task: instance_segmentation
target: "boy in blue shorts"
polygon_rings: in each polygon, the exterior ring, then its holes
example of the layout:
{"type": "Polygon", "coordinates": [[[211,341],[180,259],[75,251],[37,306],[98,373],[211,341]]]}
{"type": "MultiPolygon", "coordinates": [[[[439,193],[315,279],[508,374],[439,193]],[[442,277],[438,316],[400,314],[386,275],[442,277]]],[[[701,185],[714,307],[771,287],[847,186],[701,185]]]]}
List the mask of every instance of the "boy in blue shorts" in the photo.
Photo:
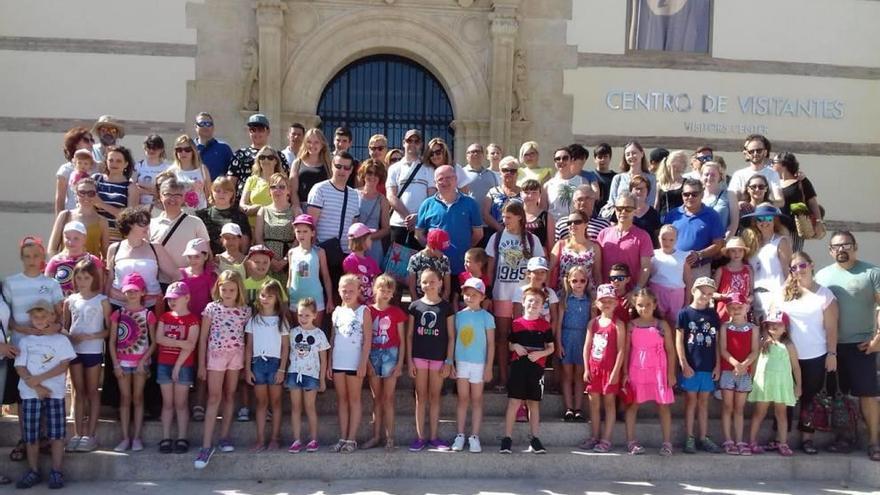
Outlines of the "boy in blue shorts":
{"type": "Polygon", "coordinates": [[[715,382],[720,376],[719,340],[720,336],[720,323],[718,315],[711,303],[713,295],[717,288],[714,279],[707,277],[700,277],[694,282],[692,290],[693,300],[690,305],[681,309],[678,314],[676,328],[676,349],[683,376],[679,380],[680,386],[686,393],[686,401],[685,422],[687,437],[683,451],[687,453],[697,453],[697,444],[694,434],[694,413],[698,413],[700,448],[706,452],[719,453],[722,449],[708,437],[708,401],[715,388],[715,382]]]}

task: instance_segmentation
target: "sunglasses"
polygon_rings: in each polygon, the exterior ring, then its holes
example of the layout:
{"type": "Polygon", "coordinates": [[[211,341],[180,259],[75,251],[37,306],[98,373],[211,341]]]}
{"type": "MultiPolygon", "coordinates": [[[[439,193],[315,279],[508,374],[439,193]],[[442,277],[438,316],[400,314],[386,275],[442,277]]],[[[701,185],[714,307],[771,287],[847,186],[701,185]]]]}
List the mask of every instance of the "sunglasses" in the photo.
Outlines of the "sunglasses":
{"type": "Polygon", "coordinates": [[[348,171],[352,169],[354,165],[349,165],[335,164],[334,162],[333,167],[338,170],[344,170],[348,171]]]}
{"type": "Polygon", "coordinates": [[[142,227],[149,227],[150,223],[148,220],[140,220],[135,222],[135,225],[142,227]]]}
{"type": "Polygon", "coordinates": [[[268,188],[271,190],[286,190],[287,188],[287,186],[282,184],[275,184],[277,185],[272,185],[268,188]]]}
{"type": "Polygon", "coordinates": [[[630,213],[628,212],[632,212],[636,209],[633,207],[625,207],[617,206],[616,205],[615,210],[620,213],[625,212],[630,213]]]}
{"type": "Polygon", "coordinates": [[[764,153],[762,152],[767,151],[763,148],[759,148],[757,149],[749,150],[745,150],[746,153],[750,155],[754,155],[764,153]]]}
{"type": "Polygon", "coordinates": [[[484,152],[481,150],[469,150],[465,153],[470,154],[481,154],[484,152]]]}
{"type": "Polygon", "coordinates": [[[77,195],[83,197],[95,197],[97,194],[96,190],[78,190],[79,191],[76,191],[77,195]]]}
{"type": "Polygon", "coordinates": [[[512,174],[517,173],[518,169],[514,168],[504,168],[500,171],[504,174],[512,174]]]}
{"type": "Polygon", "coordinates": [[[704,163],[712,160],[713,159],[713,155],[700,155],[702,156],[697,156],[696,159],[702,163],[704,163]]]}
{"type": "Polygon", "coordinates": [[[572,225],[579,226],[585,224],[585,221],[583,220],[577,219],[579,220],[573,220],[569,222],[571,226],[572,225]]]}
{"type": "Polygon", "coordinates": [[[555,156],[554,158],[554,162],[566,162],[570,161],[570,156],[566,155],[562,156],[555,156]]]}
{"type": "Polygon", "coordinates": [[[277,160],[277,157],[270,155],[262,155],[258,157],[258,160],[262,161],[267,160],[277,160]]]}
{"type": "Polygon", "coordinates": [[[211,121],[200,121],[195,123],[197,127],[205,128],[209,128],[214,126],[214,123],[211,121]]]}
{"type": "Polygon", "coordinates": [[[766,185],[760,184],[756,184],[752,185],[749,185],[748,188],[752,190],[764,190],[768,187],[766,185]]]}
{"type": "Polygon", "coordinates": [[[612,282],[620,282],[625,281],[630,277],[627,275],[611,275],[608,279],[612,282]]]}
{"type": "Polygon", "coordinates": [[[405,142],[413,144],[414,143],[421,143],[421,139],[416,137],[412,137],[405,140],[405,142]]]}
{"type": "Polygon", "coordinates": [[[759,222],[773,222],[774,220],[774,216],[772,215],[764,215],[760,216],[757,216],[756,219],[759,222]]]}
{"type": "Polygon", "coordinates": [[[698,191],[692,191],[690,192],[682,192],[682,197],[685,198],[697,197],[702,193],[698,191]]]}
{"type": "Polygon", "coordinates": [[[440,149],[435,149],[430,152],[430,155],[431,157],[440,156],[444,153],[444,150],[440,149]]]}
{"type": "Polygon", "coordinates": [[[809,263],[805,262],[801,262],[796,264],[791,265],[790,269],[790,273],[795,273],[806,270],[810,265],[809,263]]]}
{"type": "Polygon", "coordinates": [[[175,148],[175,150],[176,153],[186,152],[190,153],[193,151],[191,147],[179,147],[175,148]]]}

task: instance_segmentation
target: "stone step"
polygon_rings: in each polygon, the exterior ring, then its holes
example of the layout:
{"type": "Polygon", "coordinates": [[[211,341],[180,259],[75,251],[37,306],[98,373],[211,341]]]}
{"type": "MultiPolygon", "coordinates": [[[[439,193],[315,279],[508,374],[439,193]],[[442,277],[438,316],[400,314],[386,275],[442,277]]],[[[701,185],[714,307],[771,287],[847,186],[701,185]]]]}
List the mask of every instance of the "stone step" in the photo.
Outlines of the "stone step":
{"type": "MultiPolygon", "coordinates": [[[[539,436],[547,448],[574,448],[589,434],[589,424],[565,423],[558,419],[546,419],[541,422],[539,436]]],[[[662,435],[658,418],[639,419],[636,426],[636,437],[646,448],[655,449],[662,444],[662,435]]],[[[490,450],[496,450],[504,433],[504,417],[487,415],[484,419],[481,434],[481,443],[490,450]]],[[[256,436],[256,422],[233,422],[230,434],[232,442],[240,449],[245,449],[254,443],[256,436]]],[[[334,444],[339,437],[338,421],[336,415],[321,415],[319,419],[318,441],[325,448],[334,444]]],[[[121,440],[121,433],[117,421],[100,420],[97,436],[101,445],[109,450],[121,440]]],[[[413,416],[398,416],[396,428],[396,444],[406,448],[416,435],[413,416]]],[[[11,446],[19,439],[17,420],[8,417],[0,419],[0,445],[11,446]]],[[[155,450],[158,442],[162,437],[161,422],[149,421],[144,423],[143,440],[150,450],[155,450]]],[[[444,415],[439,422],[438,436],[450,442],[458,431],[453,418],[444,415]]],[[[529,438],[528,424],[516,424],[512,437],[515,446],[525,448],[529,438]]],[[[674,420],[672,426],[672,439],[676,450],[680,450],[685,437],[683,420],[674,420]]],[[[622,453],[625,443],[625,424],[617,421],[612,439],[617,451],[622,453]]],[[[188,438],[193,446],[201,446],[203,423],[190,422],[188,438]]],[[[292,439],[289,415],[282,419],[282,443],[285,448],[292,439]]],[[[721,443],[721,421],[712,419],[709,424],[709,434],[717,443],[721,443]]],[[[371,436],[372,428],[369,419],[365,416],[357,437],[361,443],[371,436]]],[[[760,439],[764,441],[775,439],[769,419],[762,426],[760,439]]],[[[831,434],[819,432],[816,436],[816,442],[820,447],[831,442],[831,434]]],[[[796,432],[790,435],[790,444],[795,449],[799,444],[799,436],[796,432]]],[[[303,417],[303,438],[308,440],[308,427],[303,417]]],[[[67,435],[73,436],[73,424],[68,422],[67,435]]],[[[746,422],[746,437],[750,422],[746,422]]],[[[176,427],[172,427],[172,435],[176,434],[176,427]]],[[[270,428],[267,423],[267,435],[270,428]]]]}
{"type": "MultiPolygon", "coordinates": [[[[206,470],[196,471],[192,464],[195,454],[160,454],[154,451],[121,454],[107,451],[65,455],[64,472],[68,481],[124,481],[128,482],[176,480],[268,480],[311,479],[315,480],[428,478],[442,480],[486,478],[513,479],[575,479],[584,481],[636,480],[642,483],[654,481],[716,481],[720,479],[767,481],[805,481],[834,480],[878,486],[877,465],[868,460],[864,454],[781,457],[775,454],[733,459],[727,456],[702,454],[690,456],[679,454],[664,458],[653,452],[638,457],[618,453],[596,454],[551,447],[546,455],[516,452],[510,456],[488,451],[480,454],[423,452],[413,453],[400,450],[389,453],[382,450],[360,451],[350,454],[334,454],[326,451],[310,454],[290,454],[282,452],[215,454],[206,470]]],[[[13,463],[4,455],[0,460],[0,472],[17,473],[24,468],[23,463],[13,463]]],[[[42,456],[43,469],[48,469],[48,456],[42,456]]],[[[640,487],[638,494],[649,488],[640,487]]]]}

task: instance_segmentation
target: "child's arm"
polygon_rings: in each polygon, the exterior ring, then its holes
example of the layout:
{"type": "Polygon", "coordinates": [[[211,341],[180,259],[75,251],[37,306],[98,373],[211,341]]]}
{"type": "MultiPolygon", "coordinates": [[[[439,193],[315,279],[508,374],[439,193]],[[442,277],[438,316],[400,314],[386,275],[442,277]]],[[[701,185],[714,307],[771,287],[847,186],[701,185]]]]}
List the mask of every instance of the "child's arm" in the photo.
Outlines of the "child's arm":
{"type": "Polygon", "coordinates": [[[318,248],[320,269],[322,282],[325,293],[325,314],[331,314],[335,306],[332,291],[332,280],[329,274],[329,270],[326,257],[326,254],[323,248],[318,248]]]}
{"type": "Polygon", "coordinates": [[[413,270],[409,270],[407,281],[408,288],[410,292],[412,302],[418,299],[416,291],[416,274],[413,270]]]}
{"type": "Polygon", "coordinates": [[[492,381],[493,375],[493,369],[495,353],[495,328],[486,328],[487,352],[486,361],[484,369],[484,376],[483,374],[484,383],[488,383],[492,381]]]}
{"type": "Polygon", "coordinates": [[[603,279],[602,274],[602,253],[600,247],[594,242],[594,259],[592,269],[592,277],[591,284],[593,285],[590,289],[592,295],[591,300],[595,300],[595,296],[598,284],[601,284],[603,279]]]}
{"type": "Polygon", "coordinates": [[[254,385],[255,377],[252,371],[251,365],[253,356],[253,333],[245,333],[246,340],[245,353],[244,359],[245,371],[245,379],[246,383],[250,385],[254,385]]]}
{"type": "MultiPolygon", "coordinates": [[[[117,333],[114,328],[114,331],[110,332],[108,346],[108,352],[110,356],[113,367],[113,373],[119,378],[122,374],[121,367],[119,363],[117,354],[116,349],[118,338],[117,333]]],[[[118,313],[114,313],[111,317],[111,326],[115,324],[115,317],[118,313]]]]}
{"type": "Polygon", "coordinates": [[[441,377],[445,379],[450,376],[454,376],[455,369],[454,366],[454,353],[456,337],[456,332],[454,319],[454,315],[451,314],[446,318],[447,322],[447,348],[446,359],[440,373],[441,377]]]}
{"type": "MultiPolygon", "coordinates": [[[[594,334],[593,329],[594,327],[595,317],[588,322],[584,346],[582,350],[582,355],[584,366],[584,372],[583,377],[584,383],[590,383],[591,378],[589,370],[589,361],[590,351],[594,334]]],[[[561,348],[561,336],[557,338],[557,345],[560,349],[556,352],[560,357],[564,357],[564,353],[561,348]]]]}
{"type": "Polygon", "coordinates": [[[544,349],[537,351],[528,352],[528,356],[531,361],[535,362],[540,359],[552,355],[555,351],[555,346],[553,342],[546,342],[544,349]]]}
{"type": "MultiPolygon", "coordinates": [[[[561,316],[559,313],[559,302],[550,304],[549,312],[551,324],[551,330],[554,336],[554,340],[555,342],[558,335],[561,340],[561,316]]],[[[547,291],[553,290],[548,288],[547,291]]]]}
{"type": "Polygon", "coordinates": [[[684,340],[685,330],[680,328],[676,328],[675,333],[675,345],[674,354],[668,354],[668,358],[673,361],[677,358],[682,370],[682,373],[685,378],[691,378],[694,374],[694,370],[688,365],[685,349],[684,340]]]}
{"type": "Polygon", "coordinates": [[[443,287],[442,298],[448,302],[450,298],[451,288],[451,274],[447,271],[443,276],[443,287]]]}
{"type": "Polygon", "coordinates": [[[151,356],[155,353],[158,346],[157,337],[157,322],[155,321],[155,317],[152,313],[148,313],[148,332],[150,343],[148,350],[141,358],[138,363],[137,373],[146,373],[146,363],[150,360],[151,356]]]}
{"type": "Polygon", "coordinates": [[[721,328],[718,347],[719,349],[721,359],[727,362],[732,366],[733,366],[735,371],[741,363],[737,360],[729,353],[728,348],[728,327],[725,323],[721,328]]]}
{"type": "Polygon", "coordinates": [[[414,327],[415,321],[413,316],[409,314],[408,319],[405,343],[406,359],[409,373],[412,378],[415,378],[416,374],[415,366],[412,354],[412,343],[414,332],[414,327]]]}
{"type": "Polygon", "coordinates": [[[16,369],[22,381],[24,381],[29,387],[34,388],[41,384],[46,380],[56,376],[65,374],[68,370],[70,359],[60,361],[57,365],[43,373],[36,375],[32,375],[25,366],[16,366],[16,369]]]}
{"type": "Polygon", "coordinates": [[[319,352],[319,360],[320,364],[319,373],[319,387],[318,391],[323,393],[326,389],[326,379],[328,360],[328,351],[324,350],[319,352]]]}
{"type": "Polygon", "coordinates": [[[718,381],[720,378],[720,367],[721,363],[720,358],[720,347],[716,341],[715,343],[714,362],[713,371],[712,377],[714,381],[718,381]]]}
{"type": "Polygon", "coordinates": [[[801,373],[797,351],[793,343],[789,341],[786,345],[789,355],[794,383],[794,394],[796,398],[800,397],[802,392],[801,373]]]}
{"type": "Polygon", "coordinates": [[[616,322],[617,342],[617,354],[613,368],[609,379],[609,383],[613,384],[621,382],[620,379],[626,358],[627,342],[627,334],[626,329],[623,323],[619,321],[616,322]]]}
{"type": "Polygon", "coordinates": [[[372,321],[371,312],[365,307],[362,325],[362,336],[363,334],[361,353],[357,373],[357,377],[365,377],[372,343],[372,321]]]}
{"type": "Polygon", "coordinates": [[[672,332],[668,325],[665,321],[661,321],[660,324],[663,329],[664,341],[664,348],[667,355],[667,378],[669,388],[674,387],[677,381],[675,372],[676,368],[675,361],[675,345],[673,342],[672,332]]]}
{"type": "Polygon", "coordinates": [[[169,338],[164,335],[164,323],[160,320],[157,325],[156,340],[157,345],[161,345],[167,347],[174,347],[172,345],[175,341],[169,338]]]}
{"type": "Polygon", "coordinates": [[[172,372],[172,380],[176,382],[177,381],[180,368],[184,365],[184,363],[193,352],[198,341],[199,335],[199,326],[197,325],[190,325],[187,331],[187,338],[182,341],[178,341],[183,344],[179,353],[172,372]]]}
{"type": "Polygon", "coordinates": [[[111,325],[110,324],[110,316],[112,309],[108,299],[102,300],[103,324],[103,331],[90,335],[91,339],[99,340],[103,340],[109,337],[111,325]]]}
{"type": "Polygon", "coordinates": [[[284,381],[288,365],[288,361],[290,350],[290,338],[289,334],[282,335],[282,347],[279,367],[276,372],[275,383],[277,385],[281,385],[284,381]]]}
{"type": "Polygon", "coordinates": [[[199,336],[198,351],[198,379],[203,380],[207,379],[206,359],[207,343],[210,327],[212,323],[211,317],[207,314],[202,317],[201,330],[199,336]]]}
{"type": "Polygon", "coordinates": [[[759,355],[760,351],[760,344],[759,331],[757,328],[753,328],[751,332],[751,351],[747,358],[742,362],[742,365],[747,368],[753,364],[757,359],[759,355]]]}
{"type": "Polygon", "coordinates": [[[67,299],[66,298],[62,304],[62,312],[61,316],[62,328],[62,334],[65,334],[73,345],[77,344],[80,340],[79,335],[70,335],[70,329],[72,322],[72,317],[67,299]]]}
{"type": "Polygon", "coordinates": [[[390,376],[400,377],[402,373],[406,359],[406,347],[407,335],[406,337],[407,330],[404,322],[402,321],[397,324],[397,329],[400,342],[398,353],[397,363],[390,376]]]}

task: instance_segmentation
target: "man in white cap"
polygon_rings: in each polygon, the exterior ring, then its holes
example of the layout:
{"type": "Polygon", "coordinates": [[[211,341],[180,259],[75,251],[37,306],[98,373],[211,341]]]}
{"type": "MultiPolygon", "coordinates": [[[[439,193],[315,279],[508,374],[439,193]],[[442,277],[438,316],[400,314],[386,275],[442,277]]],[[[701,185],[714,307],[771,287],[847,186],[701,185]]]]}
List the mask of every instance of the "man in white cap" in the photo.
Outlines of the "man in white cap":
{"type": "Polygon", "coordinates": [[[104,161],[106,148],[117,143],[121,139],[125,136],[125,129],[124,125],[111,115],[101,115],[93,126],[92,133],[97,137],[97,141],[93,146],[93,154],[96,162],[100,162],[104,161]]]}

